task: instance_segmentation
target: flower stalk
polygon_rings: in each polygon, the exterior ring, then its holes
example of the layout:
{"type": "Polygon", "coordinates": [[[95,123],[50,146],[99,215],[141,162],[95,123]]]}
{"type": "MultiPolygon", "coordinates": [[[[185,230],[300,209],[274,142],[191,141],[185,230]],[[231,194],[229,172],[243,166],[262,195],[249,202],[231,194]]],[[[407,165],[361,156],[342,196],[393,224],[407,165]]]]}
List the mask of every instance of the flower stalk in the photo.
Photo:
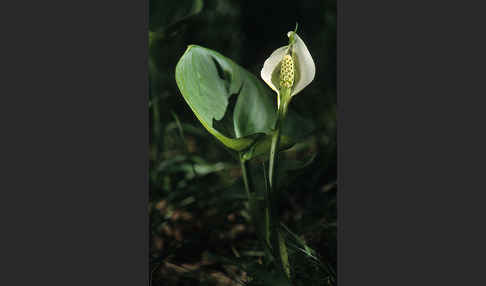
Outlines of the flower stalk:
{"type": "Polygon", "coordinates": [[[291,31],[287,33],[289,40],[288,45],[279,48],[273,52],[265,62],[261,72],[261,77],[269,86],[273,90],[277,93],[277,117],[273,134],[270,148],[268,180],[269,189],[268,196],[269,201],[266,205],[266,217],[269,217],[269,222],[266,223],[267,236],[267,241],[270,240],[272,249],[283,270],[290,280],[291,275],[287,249],[283,233],[280,228],[278,201],[277,177],[276,175],[278,168],[278,156],[281,133],[281,128],[283,124],[291,98],[300,92],[304,88],[311,83],[315,75],[315,64],[305,44],[296,32],[297,26],[295,31],[291,31]],[[268,239],[268,234],[270,234],[270,239],[268,239]]]}
{"type": "Polygon", "coordinates": [[[280,215],[278,207],[278,202],[277,177],[276,175],[278,162],[278,155],[281,132],[281,126],[287,112],[287,107],[290,100],[290,88],[282,88],[282,92],[280,94],[280,103],[278,111],[278,115],[275,127],[275,130],[272,137],[269,161],[269,172],[270,202],[270,231],[273,251],[275,252],[279,251],[277,256],[280,264],[289,279],[290,277],[290,264],[288,258],[288,253],[283,234],[280,230],[280,215]]]}

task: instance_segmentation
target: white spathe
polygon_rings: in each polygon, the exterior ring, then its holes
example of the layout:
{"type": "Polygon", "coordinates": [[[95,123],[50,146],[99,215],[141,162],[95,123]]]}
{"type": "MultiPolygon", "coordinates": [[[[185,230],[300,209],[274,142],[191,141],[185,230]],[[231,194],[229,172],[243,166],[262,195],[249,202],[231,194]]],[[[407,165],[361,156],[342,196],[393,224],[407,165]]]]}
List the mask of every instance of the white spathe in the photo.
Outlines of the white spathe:
{"type": "MultiPolygon", "coordinates": [[[[310,53],[305,44],[299,36],[291,30],[287,35],[290,38],[293,33],[294,39],[293,49],[298,61],[295,64],[295,68],[299,75],[299,77],[292,87],[291,97],[295,95],[312,82],[315,76],[315,64],[310,53]]],[[[261,72],[261,77],[275,92],[279,93],[278,87],[272,82],[272,74],[282,60],[289,47],[288,45],[276,49],[265,62],[261,72]]]]}

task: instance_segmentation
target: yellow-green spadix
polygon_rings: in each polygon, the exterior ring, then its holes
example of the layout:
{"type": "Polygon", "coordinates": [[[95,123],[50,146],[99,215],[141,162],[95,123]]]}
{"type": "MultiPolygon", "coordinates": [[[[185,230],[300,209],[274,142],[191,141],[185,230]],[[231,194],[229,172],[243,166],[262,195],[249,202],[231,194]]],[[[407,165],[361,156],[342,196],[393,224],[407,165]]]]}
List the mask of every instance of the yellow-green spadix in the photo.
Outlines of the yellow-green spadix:
{"type": "MultiPolygon", "coordinates": [[[[287,34],[290,40],[288,45],[281,47],[274,51],[264,63],[264,65],[261,71],[261,76],[264,81],[279,95],[283,87],[291,90],[291,97],[303,90],[307,85],[311,83],[315,76],[315,64],[310,53],[302,39],[294,32],[290,30],[287,34]]],[[[278,105],[280,105],[280,96],[278,96],[278,105]]]]}

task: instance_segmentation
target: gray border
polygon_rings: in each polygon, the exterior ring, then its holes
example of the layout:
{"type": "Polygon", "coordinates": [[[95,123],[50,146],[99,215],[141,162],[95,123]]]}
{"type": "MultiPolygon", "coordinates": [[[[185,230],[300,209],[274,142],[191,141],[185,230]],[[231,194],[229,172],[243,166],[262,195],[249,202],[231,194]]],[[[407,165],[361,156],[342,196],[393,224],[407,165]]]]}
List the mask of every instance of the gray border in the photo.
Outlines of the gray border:
{"type": "Polygon", "coordinates": [[[484,176],[485,141],[484,134],[486,86],[484,80],[485,46],[483,36],[486,22],[482,7],[473,7],[473,1],[452,4],[446,1],[383,1],[339,0],[338,50],[339,160],[339,215],[339,285],[486,285],[483,262],[486,251],[484,229],[485,206],[484,191],[486,187],[484,176]]]}
{"type": "Polygon", "coordinates": [[[0,211],[0,262],[1,266],[0,285],[148,285],[148,116],[147,33],[148,1],[3,1],[0,11],[3,20],[10,20],[2,29],[0,103],[1,146],[0,211]]]}

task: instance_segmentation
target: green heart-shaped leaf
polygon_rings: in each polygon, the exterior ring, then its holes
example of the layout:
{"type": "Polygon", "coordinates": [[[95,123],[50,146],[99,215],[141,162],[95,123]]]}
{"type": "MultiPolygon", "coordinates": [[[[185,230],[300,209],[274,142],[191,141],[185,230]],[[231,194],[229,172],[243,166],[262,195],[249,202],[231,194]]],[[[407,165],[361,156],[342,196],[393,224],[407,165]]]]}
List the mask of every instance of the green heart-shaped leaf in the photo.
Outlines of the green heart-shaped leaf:
{"type": "MultiPolygon", "coordinates": [[[[176,66],[176,82],[185,100],[204,127],[227,147],[240,152],[245,151],[245,160],[264,153],[269,150],[272,132],[276,118],[276,95],[271,94],[268,88],[264,86],[263,82],[228,58],[214,51],[195,45],[190,45],[176,66]]],[[[292,142],[291,137],[302,132],[301,119],[294,113],[290,112],[282,131],[281,148],[289,147],[292,142]]]]}

